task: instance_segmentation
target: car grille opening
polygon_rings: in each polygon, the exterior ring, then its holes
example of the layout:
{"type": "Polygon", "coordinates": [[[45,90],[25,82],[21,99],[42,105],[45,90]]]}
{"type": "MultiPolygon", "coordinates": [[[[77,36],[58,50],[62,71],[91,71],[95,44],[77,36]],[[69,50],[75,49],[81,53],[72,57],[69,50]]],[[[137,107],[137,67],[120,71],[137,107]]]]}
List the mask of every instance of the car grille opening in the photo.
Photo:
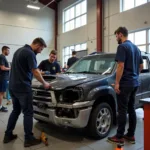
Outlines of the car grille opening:
{"type": "Polygon", "coordinates": [[[50,91],[43,90],[39,89],[32,89],[33,96],[33,100],[47,102],[51,102],[52,100],[51,99],[51,95],[50,91]]]}
{"type": "Polygon", "coordinates": [[[34,115],[35,114],[46,117],[47,118],[49,118],[49,116],[50,115],[46,114],[40,112],[34,111],[34,115]]]}

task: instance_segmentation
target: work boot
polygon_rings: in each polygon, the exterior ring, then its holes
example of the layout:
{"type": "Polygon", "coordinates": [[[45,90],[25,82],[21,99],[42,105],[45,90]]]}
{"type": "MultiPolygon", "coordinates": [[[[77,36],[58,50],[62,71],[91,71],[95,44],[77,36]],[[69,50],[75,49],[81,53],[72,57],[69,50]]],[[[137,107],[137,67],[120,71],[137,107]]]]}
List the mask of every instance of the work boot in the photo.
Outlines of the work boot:
{"type": "Polygon", "coordinates": [[[3,141],[3,143],[8,143],[12,141],[13,140],[17,139],[18,136],[15,134],[14,136],[13,134],[10,136],[5,135],[3,141]]]}
{"type": "Polygon", "coordinates": [[[130,136],[127,134],[126,134],[122,137],[130,143],[133,144],[135,144],[135,137],[134,136],[130,136]]]}
{"type": "Polygon", "coordinates": [[[32,138],[34,139],[29,140],[31,139],[27,140],[25,140],[24,145],[24,147],[28,147],[40,144],[41,142],[41,140],[40,139],[32,138]]]}
{"type": "Polygon", "coordinates": [[[119,145],[124,146],[124,139],[122,138],[118,138],[116,135],[112,137],[108,137],[107,141],[114,144],[121,144],[119,145]]]}

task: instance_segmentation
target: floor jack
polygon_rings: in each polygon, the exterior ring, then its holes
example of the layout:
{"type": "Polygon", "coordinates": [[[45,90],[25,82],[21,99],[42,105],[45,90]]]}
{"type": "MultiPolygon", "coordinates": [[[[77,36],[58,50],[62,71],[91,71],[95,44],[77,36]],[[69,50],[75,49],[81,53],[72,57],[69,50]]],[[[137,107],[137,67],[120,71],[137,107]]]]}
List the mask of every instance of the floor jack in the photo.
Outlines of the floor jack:
{"type": "Polygon", "coordinates": [[[48,138],[46,137],[44,132],[42,132],[41,135],[40,140],[46,145],[44,146],[48,146],[48,138]]]}

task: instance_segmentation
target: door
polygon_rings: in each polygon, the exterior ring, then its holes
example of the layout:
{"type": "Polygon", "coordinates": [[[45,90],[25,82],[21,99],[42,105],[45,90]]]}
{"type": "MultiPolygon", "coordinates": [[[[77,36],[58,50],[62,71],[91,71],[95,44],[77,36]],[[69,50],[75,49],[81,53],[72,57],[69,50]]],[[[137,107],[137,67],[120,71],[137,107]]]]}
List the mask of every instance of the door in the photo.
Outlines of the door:
{"type": "Polygon", "coordinates": [[[141,88],[142,92],[142,98],[145,98],[150,97],[150,71],[149,60],[147,56],[143,56],[143,69],[141,73],[142,79],[142,90],[141,88]]]}
{"type": "Polygon", "coordinates": [[[139,101],[142,97],[142,85],[143,87],[142,78],[142,73],[141,75],[140,73],[139,78],[140,85],[136,94],[136,99],[135,103],[136,107],[139,107],[140,104],[139,101]]]}

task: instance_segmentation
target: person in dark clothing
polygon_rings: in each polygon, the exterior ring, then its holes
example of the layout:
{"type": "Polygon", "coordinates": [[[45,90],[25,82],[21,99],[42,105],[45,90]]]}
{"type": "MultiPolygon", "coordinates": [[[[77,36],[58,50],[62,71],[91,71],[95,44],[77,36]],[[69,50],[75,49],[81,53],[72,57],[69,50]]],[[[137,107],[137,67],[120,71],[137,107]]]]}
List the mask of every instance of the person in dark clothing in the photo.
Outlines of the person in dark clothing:
{"type": "Polygon", "coordinates": [[[42,75],[49,74],[55,75],[60,73],[61,72],[60,69],[60,65],[55,61],[57,57],[57,52],[54,50],[52,50],[49,56],[49,59],[47,59],[41,62],[39,66],[38,67],[42,74],[42,75]]]}
{"type": "Polygon", "coordinates": [[[118,111],[118,127],[116,135],[112,137],[108,137],[108,142],[118,143],[122,145],[124,145],[124,138],[128,141],[133,144],[135,143],[135,137],[134,137],[136,126],[136,120],[135,103],[135,99],[136,93],[140,83],[139,82],[139,74],[143,68],[143,62],[140,50],[133,43],[127,39],[128,37],[128,30],[124,27],[120,27],[115,31],[116,39],[117,40],[119,45],[117,49],[116,57],[115,59],[117,63],[116,77],[115,86],[115,90],[117,95],[118,111]],[[129,114],[129,126],[128,131],[124,136],[126,122],[127,110],[129,114]]]}
{"type": "Polygon", "coordinates": [[[72,52],[72,57],[68,59],[67,65],[69,69],[78,59],[76,56],[77,52],[75,51],[72,52]]]}
{"type": "Polygon", "coordinates": [[[34,75],[37,80],[42,83],[44,88],[46,89],[50,88],[50,84],[45,81],[41,75],[38,68],[37,67],[36,54],[41,52],[46,46],[45,41],[41,38],[35,38],[31,45],[25,45],[25,46],[18,49],[14,54],[12,62],[11,69],[9,84],[10,96],[11,94],[13,105],[13,110],[9,118],[7,127],[4,138],[3,143],[8,143],[13,140],[17,138],[17,135],[14,135],[13,132],[14,129],[19,116],[21,112],[22,111],[24,115],[24,126],[25,138],[24,147],[29,147],[35,145],[40,144],[40,140],[35,138],[32,132],[33,124],[33,113],[32,94],[31,83],[33,75],[34,75]]]}
{"type": "Polygon", "coordinates": [[[7,108],[3,106],[2,107],[2,102],[4,95],[5,91],[6,93],[8,78],[9,80],[9,70],[10,70],[8,62],[6,58],[6,56],[10,55],[9,54],[9,50],[10,48],[6,46],[3,46],[2,49],[2,54],[0,56],[0,112],[8,112],[7,108]]]}

